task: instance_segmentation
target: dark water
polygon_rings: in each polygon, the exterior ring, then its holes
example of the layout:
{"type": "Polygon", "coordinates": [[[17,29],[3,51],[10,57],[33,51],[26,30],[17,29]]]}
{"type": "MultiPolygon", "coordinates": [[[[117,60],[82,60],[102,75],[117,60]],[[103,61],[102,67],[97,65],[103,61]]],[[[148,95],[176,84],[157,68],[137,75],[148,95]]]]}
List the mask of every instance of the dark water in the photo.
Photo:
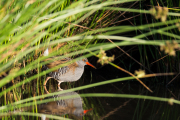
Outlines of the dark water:
{"type": "MultiPolygon", "coordinates": [[[[121,120],[119,119],[126,120],[172,120],[176,120],[180,119],[180,106],[177,104],[170,105],[168,102],[157,101],[151,100],[122,98],[114,97],[92,97],[82,98],[77,94],[88,93],[101,93],[124,94],[140,95],[155,96],[165,98],[172,98],[179,100],[180,90],[177,85],[171,84],[167,88],[163,82],[159,82],[155,83],[150,81],[155,81],[160,79],[161,77],[156,78],[141,79],[144,83],[154,91],[151,93],[143,87],[140,83],[135,80],[132,80],[124,82],[119,82],[95,87],[78,91],[49,97],[50,98],[56,98],[56,100],[42,104],[37,107],[39,113],[47,114],[65,117],[67,118],[81,120],[81,119],[88,120],[121,120]],[[61,100],[61,97],[67,96],[69,95],[77,95],[77,98],[72,98],[65,100],[61,100]],[[89,110],[85,115],[84,110],[89,110]]],[[[100,67],[96,70],[89,67],[85,67],[85,72],[79,81],[70,83],[62,83],[61,87],[65,90],[81,86],[108,80],[128,76],[114,67],[104,66],[105,67],[100,67]]],[[[38,86],[37,83],[41,81],[34,80],[34,81],[15,89],[14,91],[9,92],[1,98],[1,105],[14,103],[14,99],[18,99],[19,98],[14,98],[13,94],[15,93],[21,96],[20,100],[27,98],[40,95],[46,93],[43,86],[38,86]]],[[[58,91],[57,86],[57,81],[51,79],[47,84],[47,90],[51,93],[58,91]]],[[[23,119],[28,120],[37,119],[42,119],[37,117],[17,116],[12,116],[10,117],[6,117],[6,119],[23,119]]],[[[32,109],[30,108],[25,109],[25,111],[32,111],[32,109]]],[[[45,116],[42,117],[45,118],[45,116]]]]}
{"type": "MultiPolygon", "coordinates": [[[[87,98],[83,98],[82,97],[83,101],[82,103],[85,108],[93,108],[93,110],[89,111],[84,117],[80,118],[75,117],[77,118],[75,119],[80,119],[84,118],[85,120],[89,119],[90,120],[100,120],[104,119],[109,120],[117,120],[121,119],[126,120],[152,120],[169,119],[178,120],[180,116],[179,114],[180,110],[180,106],[176,104],[171,105],[166,102],[150,100],[139,99],[135,99],[110,97],[89,97],[87,98]]],[[[156,85],[156,87],[152,87],[153,93],[151,93],[148,91],[141,85],[137,82],[119,82],[119,83],[100,86],[93,88],[88,89],[79,91],[75,94],[80,93],[109,93],[130,94],[136,95],[140,94],[143,95],[161,97],[165,98],[169,98],[173,97],[175,99],[179,99],[180,91],[179,89],[172,86],[172,87],[167,88],[162,85],[156,85]]],[[[74,119],[76,118],[71,116],[73,115],[69,116],[74,119]]],[[[64,87],[66,86],[65,84],[64,87]]]]}

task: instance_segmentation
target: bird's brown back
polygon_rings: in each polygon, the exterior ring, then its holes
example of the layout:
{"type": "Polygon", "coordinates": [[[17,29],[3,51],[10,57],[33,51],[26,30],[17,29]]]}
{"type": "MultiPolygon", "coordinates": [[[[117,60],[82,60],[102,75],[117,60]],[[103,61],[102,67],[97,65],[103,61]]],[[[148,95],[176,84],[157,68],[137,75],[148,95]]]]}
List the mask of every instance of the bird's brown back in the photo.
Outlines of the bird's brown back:
{"type": "MultiPolygon", "coordinates": [[[[53,61],[45,65],[49,68],[47,69],[50,69],[57,66],[61,64],[63,64],[72,60],[73,59],[68,58],[64,58],[64,59],[57,60],[57,57],[51,57],[53,58],[48,58],[44,61],[50,61],[48,60],[53,61]]],[[[77,66],[78,68],[78,65],[75,61],[74,63],[72,63],[68,65],[69,69],[70,70],[74,71],[77,66]]],[[[53,71],[54,72],[58,72],[59,67],[57,70],[53,71]]]]}

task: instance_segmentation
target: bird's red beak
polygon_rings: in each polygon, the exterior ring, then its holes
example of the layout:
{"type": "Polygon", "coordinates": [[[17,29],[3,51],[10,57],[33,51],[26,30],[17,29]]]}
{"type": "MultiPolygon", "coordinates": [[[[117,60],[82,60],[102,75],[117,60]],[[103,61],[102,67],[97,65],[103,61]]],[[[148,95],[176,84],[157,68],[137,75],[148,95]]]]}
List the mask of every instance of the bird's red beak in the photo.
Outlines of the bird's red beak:
{"type": "Polygon", "coordinates": [[[85,114],[90,111],[92,110],[92,108],[88,110],[84,110],[84,114],[85,114]]]}
{"type": "Polygon", "coordinates": [[[86,62],[86,64],[96,69],[97,68],[88,62],[86,62]]]}

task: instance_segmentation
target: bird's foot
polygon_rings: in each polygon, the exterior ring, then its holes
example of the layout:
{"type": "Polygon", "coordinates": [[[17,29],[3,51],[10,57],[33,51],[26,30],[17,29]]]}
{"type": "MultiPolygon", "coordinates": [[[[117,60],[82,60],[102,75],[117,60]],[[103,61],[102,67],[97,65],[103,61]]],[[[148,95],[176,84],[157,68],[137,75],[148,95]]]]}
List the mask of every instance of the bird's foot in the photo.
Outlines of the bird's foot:
{"type": "Polygon", "coordinates": [[[58,81],[58,90],[62,90],[61,91],[64,89],[61,89],[60,85],[62,81],[58,81]]]}
{"type": "Polygon", "coordinates": [[[62,91],[63,89],[60,88],[60,85],[58,85],[58,90],[62,91]]]}

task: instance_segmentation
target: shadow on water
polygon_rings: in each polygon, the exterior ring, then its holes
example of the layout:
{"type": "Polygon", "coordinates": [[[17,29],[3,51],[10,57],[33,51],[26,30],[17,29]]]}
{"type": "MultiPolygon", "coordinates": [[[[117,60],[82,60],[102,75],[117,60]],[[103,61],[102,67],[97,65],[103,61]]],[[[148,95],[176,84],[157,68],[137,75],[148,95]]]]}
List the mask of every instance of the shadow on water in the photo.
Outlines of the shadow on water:
{"type": "MultiPolygon", "coordinates": [[[[56,101],[48,102],[43,104],[37,105],[37,111],[44,114],[55,115],[78,120],[84,119],[87,120],[117,120],[121,119],[126,120],[150,120],[171,119],[176,120],[180,119],[180,114],[179,116],[180,109],[180,105],[176,104],[171,105],[166,102],[149,100],[139,99],[120,98],[112,97],[92,97],[82,98],[77,94],[86,93],[106,93],[127,94],[144,95],[151,96],[155,96],[165,98],[170,98],[172,97],[179,100],[180,94],[180,88],[173,86],[167,88],[161,84],[157,85],[151,85],[151,81],[153,78],[145,80],[147,85],[154,91],[151,93],[144,88],[143,86],[134,80],[133,81],[119,82],[100,86],[82,90],[81,91],[65,93],[57,95],[54,95],[48,98],[56,98],[56,101]],[[79,97],[62,100],[61,97],[69,96],[76,95],[79,97]],[[85,111],[89,109],[91,111],[85,111]]],[[[43,86],[37,87],[36,82],[33,82],[15,89],[10,93],[9,93],[1,99],[1,106],[5,104],[12,104],[12,97],[16,97],[9,95],[14,92],[19,93],[20,99],[24,99],[29,97],[36,96],[47,92],[41,93],[43,91],[44,91],[43,86]],[[41,92],[36,92],[39,90],[41,92]]],[[[62,86],[63,90],[88,84],[107,80],[112,78],[103,72],[103,76],[98,70],[94,75],[94,71],[91,72],[91,69],[87,68],[85,73],[79,81],[75,82],[67,83],[63,83],[62,86]]],[[[47,88],[50,93],[57,91],[57,82],[52,79],[47,84],[47,88]]],[[[37,119],[36,117],[18,116],[12,116],[5,119],[9,118],[30,120],[37,119]]],[[[28,111],[33,111],[31,107],[25,110],[28,111]]],[[[45,120],[46,116],[42,116],[42,118],[37,118],[45,120]]],[[[110,72],[116,73],[116,71],[112,71],[110,72]]]]}
{"type": "MultiPolygon", "coordinates": [[[[116,120],[120,119],[127,120],[157,120],[164,119],[162,120],[169,119],[167,120],[171,119],[175,120],[180,119],[180,113],[179,115],[180,110],[180,106],[177,104],[175,104],[171,105],[166,102],[149,100],[141,99],[136,99],[120,98],[116,98],[112,97],[114,98],[97,98],[101,101],[104,111],[105,111],[103,116],[100,117],[103,119],[111,120],[110,119],[116,120]]],[[[178,97],[179,97],[180,92],[178,88],[171,88],[172,91],[169,90],[163,86],[156,86],[155,90],[154,88],[154,93],[151,93],[144,89],[141,85],[135,84],[130,85],[130,89],[129,86],[129,82],[128,84],[119,86],[123,88],[123,89],[120,90],[120,93],[125,94],[138,94],[150,96],[155,96],[165,98],[171,98],[171,97],[179,99],[178,97]]],[[[113,93],[114,93],[114,91],[110,91],[113,93]]]]}

